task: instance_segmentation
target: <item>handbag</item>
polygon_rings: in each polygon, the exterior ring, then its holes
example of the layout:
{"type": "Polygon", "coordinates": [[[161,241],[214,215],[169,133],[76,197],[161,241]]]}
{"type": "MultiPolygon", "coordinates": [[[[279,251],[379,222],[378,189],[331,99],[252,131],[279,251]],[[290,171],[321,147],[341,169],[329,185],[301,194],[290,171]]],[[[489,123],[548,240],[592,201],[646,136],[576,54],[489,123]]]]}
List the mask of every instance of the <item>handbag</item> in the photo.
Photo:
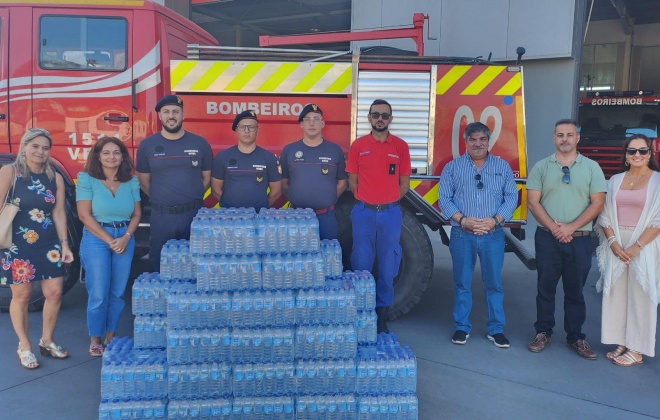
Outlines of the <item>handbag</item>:
{"type": "Polygon", "coordinates": [[[12,238],[13,229],[12,228],[14,218],[20,209],[19,206],[12,202],[14,194],[16,179],[15,167],[14,169],[13,181],[11,187],[7,192],[2,209],[0,211],[0,249],[7,249],[11,247],[13,243],[12,238]],[[11,201],[10,198],[10,189],[11,191],[11,201]]]}

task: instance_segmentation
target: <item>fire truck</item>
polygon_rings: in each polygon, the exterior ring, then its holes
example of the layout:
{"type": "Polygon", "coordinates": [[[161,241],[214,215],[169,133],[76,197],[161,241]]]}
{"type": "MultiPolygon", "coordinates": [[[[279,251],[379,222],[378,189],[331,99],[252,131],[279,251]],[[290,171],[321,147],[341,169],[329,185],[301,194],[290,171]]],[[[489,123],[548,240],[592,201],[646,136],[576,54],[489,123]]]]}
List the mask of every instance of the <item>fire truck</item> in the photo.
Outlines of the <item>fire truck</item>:
{"type": "Polygon", "coordinates": [[[660,96],[655,95],[653,91],[615,92],[593,92],[579,100],[578,121],[580,125],[580,141],[578,145],[578,151],[584,155],[598,162],[603,170],[607,178],[621,171],[623,147],[626,138],[636,134],[643,134],[652,139],[652,147],[657,158],[660,147],[657,140],[660,121],[660,96]]]}
{"type": "MultiPolygon", "coordinates": [[[[401,240],[403,255],[399,274],[395,282],[395,301],[390,313],[391,319],[406,313],[418,302],[433,277],[434,257],[429,234],[439,234],[444,244],[448,244],[447,219],[438,208],[438,180],[444,164],[466,151],[461,134],[467,123],[480,120],[492,130],[490,152],[507,160],[514,170],[519,192],[519,205],[507,227],[507,250],[515,252],[531,270],[535,264],[534,256],[521,244],[527,215],[525,182],[527,171],[522,66],[495,65],[479,59],[417,56],[399,56],[315,50],[220,47],[205,31],[172,12],[148,1],[106,1],[91,6],[60,2],[11,3],[0,7],[1,76],[0,101],[0,151],[4,160],[10,162],[27,127],[49,128],[55,141],[51,153],[67,181],[70,241],[76,248],[80,238],[80,224],[76,221],[74,182],[85,161],[90,146],[102,136],[118,135],[134,155],[141,140],[160,129],[154,105],[163,94],[174,92],[183,98],[185,116],[184,129],[206,137],[215,153],[236,143],[230,124],[235,114],[251,108],[257,112],[260,126],[258,144],[279,156],[283,146],[303,136],[296,118],[306,103],[317,103],[324,111],[324,137],[340,145],[346,153],[354,139],[371,131],[366,119],[370,103],[377,98],[387,99],[393,106],[392,132],[409,143],[414,171],[410,192],[402,199],[403,225],[401,240]]],[[[349,215],[355,200],[349,190],[339,200],[337,207],[345,269],[350,268],[351,230],[349,215]]],[[[148,197],[144,197],[142,229],[138,230],[136,258],[148,251],[148,197]]],[[[77,260],[69,269],[64,289],[70,289],[82,275],[77,260]]],[[[6,306],[10,295],[0,287],[0,305],[6,306]]],[[[42,297],[36,290],[32,307],[39,307],[42,297]]],[[[209,191],[205,200],[207,206],[217,205],[209,191]]]]}

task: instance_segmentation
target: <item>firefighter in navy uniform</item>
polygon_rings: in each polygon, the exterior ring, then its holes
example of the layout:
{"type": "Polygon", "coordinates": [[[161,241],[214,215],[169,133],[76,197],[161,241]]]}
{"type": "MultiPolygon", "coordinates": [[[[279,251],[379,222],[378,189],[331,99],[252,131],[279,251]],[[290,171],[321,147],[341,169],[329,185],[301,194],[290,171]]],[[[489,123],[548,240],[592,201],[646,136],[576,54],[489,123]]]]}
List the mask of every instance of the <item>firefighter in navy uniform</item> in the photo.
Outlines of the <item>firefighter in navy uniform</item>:
{"type": "Polygon", "coordinates": [[[261,208],[270,208],[282,194],[281,179],[277,158],[274,154],[256,145],[258,130],[258,122],[256,114],[253,110],[248,110],[236,115],[232,125],[232,130],[236,132],[237,144],[217,154],[213,161],[211,186],[213,193],[223,207],[254,207],[257,211],[261,208]]]}
{"type": "Polygon", "coordinates": [[[203,204],[204,193],[210,186],[212,160],[213,156],[211,147],[205,139],[182,129],[184,117],[183,102],[177,95],[166,95],[158,101],[155,109],[159,116],[162,126],[161,132],[145,138],[138,147],[136,163],[137,174],[141,189],[149,196],[152,208],[150,220],[150,249],[149,258],[154,270],[159,272],[160,264],[160,256],[163,245],[170,239],[189,239],[191,223],[198,210],[203,204]]]}
{"type": "Polygon", "coordinates": [[[303,138],[284,147],[280,160],[282,171],[282,189],[294,208],[310,208],[315,211],[319,224],[320,239],[338,239],[338,225],[335,213],[335,205],[338,198],[346,189],[348,176],[345,170],[345,160],[341,147],[323,138],[322,131],[325,125],[323,118],[323,111],[315,104],[308,104],[303,109],[297,119],[303,131],[303,138]]]}
{"type": "Polygon", "coordinates": [[[353,245],[351,263],[353,270],[372,270],[376,256],[378,261],[378,272],[376,282],[376,310],[378,317],[378,332],[389,332],[386,322],[389,308],[393,302],[394,296],[393,281],[398,272],[402,253],[399,242],[403,219],[399,201],[408,191],[411,172],[411,162],[408,144],[400,138],[391,134],[388,129],[393,117],[391,105],[386,100],[376,99],[370,107],[368,119],[372,126],[371,133],[356,140],[351,146],[348,159],[349,186],[357,201],[351,213],[353,245]]]}

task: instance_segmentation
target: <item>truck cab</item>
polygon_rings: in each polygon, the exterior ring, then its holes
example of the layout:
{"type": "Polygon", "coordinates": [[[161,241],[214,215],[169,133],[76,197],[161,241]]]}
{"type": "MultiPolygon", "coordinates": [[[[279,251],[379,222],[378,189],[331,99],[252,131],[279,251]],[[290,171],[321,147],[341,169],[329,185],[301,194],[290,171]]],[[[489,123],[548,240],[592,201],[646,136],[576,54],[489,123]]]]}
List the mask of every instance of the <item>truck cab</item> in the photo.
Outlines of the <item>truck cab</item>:
{"type": "MultiPolygon", "coordinates": [[[[158,117],[154,109],[157,100],[169,91],[169,60],[187,57],[187,44],[217,45],[217,41],[203,29],[163,6],[142,0],[100,1],[94,2],[55,1],[41,2],[4,2],[0,4],[0,164],[12,161],[25,130],[31,127],[45,128],[51,132],[54,141],[51,155],[67,184],[67,210],[72,247],[77,259],[69,268],[65,291],[74,285],[80,272],[77,250],[80,238],[80,224],[77,219],[75,201],[75,179],[84,166],[91,146],[102,136],[115,136],[121,139],[133,156],[141,140],[160,129],[158,117]]],[[[136,237],[142,253],[148,245],[148,229],[141,229],[136,237]]],[[[0,290],[0,308],[7,305],[9,297],[8,288],[0,290]]],[[[39,307],[42,300],[39,288],[35,287],[33,308],[39,307]]]]}

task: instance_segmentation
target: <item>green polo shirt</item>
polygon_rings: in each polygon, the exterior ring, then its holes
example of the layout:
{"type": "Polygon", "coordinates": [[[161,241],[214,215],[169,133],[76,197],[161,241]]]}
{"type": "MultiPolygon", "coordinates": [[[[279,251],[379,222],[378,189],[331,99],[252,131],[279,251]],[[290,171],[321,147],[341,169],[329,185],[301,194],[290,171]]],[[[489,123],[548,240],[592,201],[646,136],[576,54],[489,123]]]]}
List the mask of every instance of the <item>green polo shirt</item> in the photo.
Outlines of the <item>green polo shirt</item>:
{"type": "MultiPolygon", "coordinates": [[[[570,167],[570,182],[567,184],[562,181],[563,176],[562,165],[557,159],[554,153],[548,157],[535,164],[528,178],[526,186],[527,190],[541,191],[541,204],[550,217],[561,223],[569,223],[576,219],[590,204],[590,195],[592,194],[606,191],[606,182],[603,172],[596,162],[580,154],[570,167]]],[[[578,230],[592,231],[592,223],[590,222],[578,230]]]]}

